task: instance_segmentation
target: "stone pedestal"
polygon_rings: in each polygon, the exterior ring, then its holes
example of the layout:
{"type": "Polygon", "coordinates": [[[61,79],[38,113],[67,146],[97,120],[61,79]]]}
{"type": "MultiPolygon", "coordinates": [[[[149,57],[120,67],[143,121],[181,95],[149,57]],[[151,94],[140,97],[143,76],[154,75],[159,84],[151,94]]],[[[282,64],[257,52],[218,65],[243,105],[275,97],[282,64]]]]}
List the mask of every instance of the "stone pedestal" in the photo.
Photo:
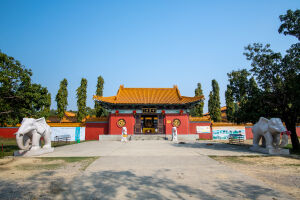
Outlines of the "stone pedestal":
{"type": "Polygon", "coordinates": [[[280,148],[276,149],[269,149],[269,154],[274,155],[289,155],[290,154],[289,149],[285,149],[280,148]]]}
{"type": "Polygon", "coordinates": [[[19,150],[14,152],[14,156],[20,156],[25,157],[38,156],[43,154],[50,153],[54,151],[54,148],[46,148],[44,149],[42,148],[34,150],[19,150]]]}
{"type": "Polygon", "coordinates": [[[263,153],[273,155],[288,155],[290,154],[289,149],[285,149],[279,148],[270,149],[259,147],[252,147],[254,146],[250,147],[250,149],[251,151],[263,153]]]}

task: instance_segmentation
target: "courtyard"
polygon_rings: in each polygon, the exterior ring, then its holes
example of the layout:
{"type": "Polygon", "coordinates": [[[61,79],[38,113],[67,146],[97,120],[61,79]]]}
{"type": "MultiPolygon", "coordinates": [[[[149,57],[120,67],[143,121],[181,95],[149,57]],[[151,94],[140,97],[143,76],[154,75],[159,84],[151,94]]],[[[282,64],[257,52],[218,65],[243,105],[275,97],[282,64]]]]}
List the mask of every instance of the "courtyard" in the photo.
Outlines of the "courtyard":
{"type": "Polygon", "coordinates": [[[249,151],[247,145],[231,145],[223,143],[210,141],[201,141],[178,143],[161,140],[146,140],[142,141],[131,141],[127,143],[123,143],[116,141],[107,141],[103,142],[93,141],[57,147],[53,153],[46,154],[42,157],[24,158],[6,158],[0,160],[0,189],[1,199],[297,199],[300,195],[300,158],[295,155],[286,157],[272,156],[267,156],[249,151]]]}

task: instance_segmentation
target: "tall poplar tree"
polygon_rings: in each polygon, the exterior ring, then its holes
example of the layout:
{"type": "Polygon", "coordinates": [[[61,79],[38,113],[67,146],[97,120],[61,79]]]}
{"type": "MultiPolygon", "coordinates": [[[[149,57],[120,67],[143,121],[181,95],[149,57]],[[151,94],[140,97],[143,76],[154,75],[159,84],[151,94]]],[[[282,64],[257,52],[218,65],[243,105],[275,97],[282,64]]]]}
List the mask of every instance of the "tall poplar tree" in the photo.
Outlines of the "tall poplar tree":
{"type": "Polygon", "coordinates": [[[219,90],[219,86],[216,80],[214,78],[212,81],[212,90],[209,95],[208,108],[210,115],[211,119],[216,122],[222,121],[221,120],[221,116],[220,101],[219,90]]]}
{"type": "MultiPolygon", "coordinates": [[[[104,82],[104,80],[101,75],[100,77],[99,75],[96,88],[96,95],[99,96],[103,96],[104,82]]],[[[97,117],[105,116],[106,115],[106,111],[96,100],[95,102],[95,106],[94,106],[96,114],[96,118],[97,117]]]]}
{"type": "Polygon", "coordinates": [[[48,93],[46,99],[47,97],[47,105],[45,107],[45,115],[44,113],[46,119],[47,118],[50,116],[51,99],[51,95],[52,94],[48,93]]]}
{"type": "Polygon", "coordinates": [[[234,100],[232,92],[232,90],[229,85],[227,85],[227,89],[225,93],[226,105],[226,113],[227,119],[229,122],[233,122],[234,120],[234,106],[235,108],[234,100]]]}
{"type": "Polygon", "coordinates": [[[63,79],[60,83],[60,87],[56,96],[57,108],[57,116],[58,116],[60,120],[64,117],[65,112],[67,108],[68,102],[67,100],[68,94],[67,88],[68,84],[67,79],[63,79]]]}
{"type": "MultiPolygon", "coordinates": [[[[192,110],[191,114],[193,115],[191,116],[202,117],[203,115],[203,113],[204,101],[201,101],[200,103],[195,106],[194,107],[192,110]]],[[[203,96],[203,92],[202,90],[201,83],[199,83],[198,82],[197,87],[195,90],[195,97],[198,97],[203,96]]]]}
{"type": "Polygon", "coordinates": [[[77,105],[78,109],[77,116],[77,120],[80,122],[86,117],[87,113],[86,107],[87,91],[87,81],[84,77],[83,79],[82,77],[80,86],[78,87],[76,91],[77,91],[77,105]]]}

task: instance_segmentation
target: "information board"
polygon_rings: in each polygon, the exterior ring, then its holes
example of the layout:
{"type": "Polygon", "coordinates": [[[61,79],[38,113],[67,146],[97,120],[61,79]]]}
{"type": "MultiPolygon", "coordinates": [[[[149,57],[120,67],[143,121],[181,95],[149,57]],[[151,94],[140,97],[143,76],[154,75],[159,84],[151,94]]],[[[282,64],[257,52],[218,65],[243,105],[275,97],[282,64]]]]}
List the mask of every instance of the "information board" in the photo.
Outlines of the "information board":
{"type": "Polygon", "coordinates": [[[213,135],[213,139],[216,140],[227,140],[229,135],[232,134],[240,134],[244,136],[244,140],[245,138],[246,140],[245,127],[239,126],[233,126],[229,127],[225,126],[221,126],[219,127],[213,127],[212,129],[213,135]]]}
{"type": "Polygon", "coordinates": [[[196,132],[199,133],[211,133],[210,126],[196,126],[196,132]]]}

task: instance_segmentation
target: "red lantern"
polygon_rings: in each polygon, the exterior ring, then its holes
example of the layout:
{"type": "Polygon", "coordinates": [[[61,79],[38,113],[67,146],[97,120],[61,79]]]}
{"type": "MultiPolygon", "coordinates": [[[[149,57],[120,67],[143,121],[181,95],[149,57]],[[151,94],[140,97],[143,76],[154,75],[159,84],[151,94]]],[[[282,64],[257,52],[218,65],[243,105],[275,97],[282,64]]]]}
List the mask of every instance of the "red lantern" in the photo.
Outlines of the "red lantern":
{"type": "Polygon", "coordinates": [[[133,113],[133,115],[136,115],[136,110],[134,110],[133,113]]]}
{"type": "Polygon", "coordinates": [[[162,110],[162,115],[165,115],[165,110],[162,110]]]}
{"type": "Polygon", "coordinates": [[[119,113],[118,109],[117,111],[116,109],[115,114],[118,115],[119,113]]]}
{"type": "Polygon", "coordinates": [[[180,115],[184,114],[183,113],[183,110],[180,110],[180,115]]]}

